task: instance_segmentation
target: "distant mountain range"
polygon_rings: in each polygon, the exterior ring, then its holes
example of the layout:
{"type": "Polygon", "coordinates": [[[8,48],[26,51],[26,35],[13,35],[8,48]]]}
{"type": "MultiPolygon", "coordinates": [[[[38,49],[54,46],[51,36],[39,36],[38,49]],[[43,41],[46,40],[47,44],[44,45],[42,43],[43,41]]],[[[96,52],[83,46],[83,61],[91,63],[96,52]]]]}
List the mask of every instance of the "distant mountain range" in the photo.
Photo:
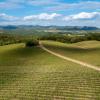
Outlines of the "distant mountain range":
{"type": "Polygon", "coordinates": [[[96,27],[86,26],[41,26],[35,25],[37,26],[29,25],[20,25],[16,26],[12,25],[7,25],[9,26],[0,26],[0,29],[3,30],[8,30],[21,29],[19,28],[24,29],[47,29],[51,30],[49,29],[63,30],[72,30],[70,31],[74,30],[72,31],[77,30],[83,30],[87,31],[91,30],[89,31],[94,30],[98,30],[100,29],[96,27]]]}

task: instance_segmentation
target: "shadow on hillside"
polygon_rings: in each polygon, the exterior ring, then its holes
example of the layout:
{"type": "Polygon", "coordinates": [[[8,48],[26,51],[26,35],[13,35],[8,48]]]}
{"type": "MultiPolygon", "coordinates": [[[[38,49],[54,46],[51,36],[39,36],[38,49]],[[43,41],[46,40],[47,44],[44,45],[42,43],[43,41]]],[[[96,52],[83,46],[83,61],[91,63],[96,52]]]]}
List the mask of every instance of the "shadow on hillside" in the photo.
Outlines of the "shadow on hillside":
{"type": "Polygon", "coordinates": [[[52,49],[57,49],[55,50],[60,49],[66,51],[78,53],[77,52],[83,53],[81,52],[87,52],[100,51],[100,50],[99,46],[98,48],[85,48],[77,47],[67,46],[63,47],[65,46],[59,46],[53,45],[45,44],[45,46],[52,49]]]}
{"type": "MultiPolygon", "coordinates": [[[[7,68],[9,69],[10,68],[12,68],[10,66],[21,66],[26,66],[28,62],[28,61],[33,60],[34,63],[34,59],[42,54],[42,55],[46,52],[39,47],[34,47],[30,48],[26,47],[19,47],[17,48],[11,49],[6,51],[1,54],[0,55],[0,66],[8,66],[10,67],[7,68]]],[[[0,69],[4,69],[5,70],[3,67],[1,68],[0,69]]],[[[15,69],[17,68],[15,67],[14,67],[15,69]]]]}
{"type": "Polygon", "coordinates": [[[17,56],[22,57],[28,57],[38,55],[41,53],[43,52],[41,52],[39,47],[30,47],[32,48],[26,47],[19,47],[17,48],[11,49],[3,53],[5,55],[11,55],[8,57],[12,56],[16,56],[17,58],[17,56]]]}
{"type": "Polygon", "coordinates": [[[10,84],[15,81],[19,78],[23,77],[27,74],[23,74],[25,73],[21,71],[25,70],[26,67],[24,66],[28,66],[26,64],[30,59],[32,57],[34,58],[42,53],[45,53],[43,52],[42,52],[41,48],[37,47],[30,48],[24,47],[19,47],[17,48],[10,49],[0,54],[0,77],[1,75],[0,80],[1,80],[0,83],[1,86],[5,84],[10,83],[10,84]]]}

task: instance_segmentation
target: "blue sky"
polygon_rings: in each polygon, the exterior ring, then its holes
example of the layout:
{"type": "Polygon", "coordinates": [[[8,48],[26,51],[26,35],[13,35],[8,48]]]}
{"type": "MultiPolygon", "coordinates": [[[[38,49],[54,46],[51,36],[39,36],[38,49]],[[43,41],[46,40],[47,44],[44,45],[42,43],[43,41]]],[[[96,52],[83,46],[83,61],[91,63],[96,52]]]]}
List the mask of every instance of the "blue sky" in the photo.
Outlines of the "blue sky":
{"type": "Polygon", "coordinates": [[[22,24],[27,25],[65,25],[72,26],[70,25],[79,26],[95,26],[100,27],[100,22],[99,24],[100,16],[100,0],[0,0],[0,24],[3,25],[18,25],[22,24]]]}

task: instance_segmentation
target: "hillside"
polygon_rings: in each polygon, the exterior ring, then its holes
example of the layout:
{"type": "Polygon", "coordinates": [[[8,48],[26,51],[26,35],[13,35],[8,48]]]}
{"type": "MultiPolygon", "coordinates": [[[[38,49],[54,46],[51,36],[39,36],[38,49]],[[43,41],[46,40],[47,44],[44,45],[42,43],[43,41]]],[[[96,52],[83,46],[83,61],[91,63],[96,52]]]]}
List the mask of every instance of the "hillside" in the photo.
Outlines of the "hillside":
{"type": "MultiPolygon", "coordinates": [[[[70,100],[74,99],[83,100],[99,100],[100,98],[99,94],[100,92],[100,73],[96,71],[86,67],[61,59],[46,52],[39,47],[37,47],[29,48],[25,47],[23,43],[19,44],[8,45],[0,47],[0,99],[3,100],[35,100],[56,100],[66,100],[66,99],[70,100]]],[[[63,51],[66,50],[66,44],[56,42],[52,42],[48,41],[49,42],[43,42],[47,48],[48,47],[50,49],[63,51]]]]}
{"type": "Polygon", "coordinates": [[[50,42],[48,41],[44,41],[46,42],[43,42],[48,49],[49,47],[49,49],[61,54],[75,59],[78,60],[82,61],[95,65],[99,67],[100,65],[100,55],[99,57],[100,51],[100,41],[85,41],[72,44],[63,43],[50,41],[50,42]]]}

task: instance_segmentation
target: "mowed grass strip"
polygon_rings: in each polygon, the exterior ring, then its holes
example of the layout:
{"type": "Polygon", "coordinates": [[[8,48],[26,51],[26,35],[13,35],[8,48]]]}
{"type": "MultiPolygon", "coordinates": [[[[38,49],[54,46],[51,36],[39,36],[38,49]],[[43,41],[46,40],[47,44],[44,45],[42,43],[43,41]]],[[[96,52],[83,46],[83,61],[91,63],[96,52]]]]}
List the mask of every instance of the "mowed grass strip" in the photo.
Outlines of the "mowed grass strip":
{"type": "Polygon", "coordinates": [[[43,41],[42,43],[49,49],[53,51],[68,57],[78,60],[88,63],[92,65],[100,67],[100,41],[87,41],[76,43],[70,44],[58,42],[52,41],[43,41]]]}
{"type": "Polygon", "coordinates": [[[99,100],[100,98],[100,73],[91,69],[79,65],[68,61],[66,61],[50,54],[46,52],[39,47],[27,48],[22,44],[16,44],[12,45],[4,46],[0,47],[0,100],[74,100],[99,100]]]}

